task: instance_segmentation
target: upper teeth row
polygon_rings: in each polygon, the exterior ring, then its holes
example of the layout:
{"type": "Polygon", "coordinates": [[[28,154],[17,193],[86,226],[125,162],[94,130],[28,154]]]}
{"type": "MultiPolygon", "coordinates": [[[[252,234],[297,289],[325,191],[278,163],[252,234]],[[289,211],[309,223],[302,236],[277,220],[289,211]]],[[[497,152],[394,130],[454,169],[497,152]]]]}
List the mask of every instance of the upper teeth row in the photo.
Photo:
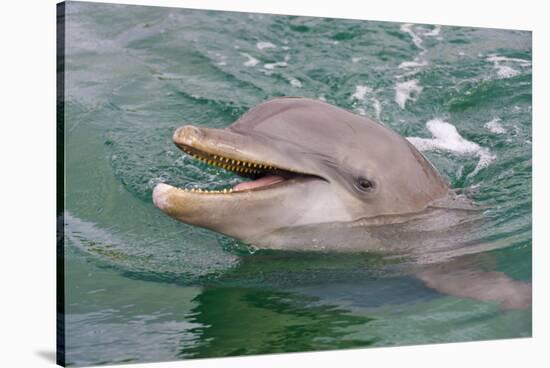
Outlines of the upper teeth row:
{"type": "Polygon", "coordinates": [[[187,152],[191,155],[198,160],[207,164],[217,166],[227,170],[246,173],[259,174],[261,169],[273,169],[273,167],[269,165],[260,164],[232,159],[215,155],[212,156],[214,160],[210,160],[195,154],[187,152]]]}

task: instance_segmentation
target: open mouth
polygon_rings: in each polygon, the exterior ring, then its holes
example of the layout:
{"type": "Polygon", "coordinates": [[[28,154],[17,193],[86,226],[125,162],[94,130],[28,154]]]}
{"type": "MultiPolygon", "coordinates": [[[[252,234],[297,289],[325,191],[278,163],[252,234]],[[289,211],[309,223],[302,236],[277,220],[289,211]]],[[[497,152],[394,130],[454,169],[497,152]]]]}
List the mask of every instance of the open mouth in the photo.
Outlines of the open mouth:
{"type": "Polygon", "coordinates": [[[234,173],[242,177],[250,180],[239,183],[231,187],[218,190],[209,190],[201,188],[188,188],[180,189],[184,191],[190,192],[210,194],[230,193],[248,191],[254,191],[266,189],[270,189],[276,186],[287,185],[297,181],[311,179],[323,179],[315,175],[303,173],[279,167],[271,163],[258,161],[251,158],[246,159],[231,157],[226,154],[208,152],[182,143],[175,143],[179,148],[189,156],[209,165],[221,168],[234,173]]]}

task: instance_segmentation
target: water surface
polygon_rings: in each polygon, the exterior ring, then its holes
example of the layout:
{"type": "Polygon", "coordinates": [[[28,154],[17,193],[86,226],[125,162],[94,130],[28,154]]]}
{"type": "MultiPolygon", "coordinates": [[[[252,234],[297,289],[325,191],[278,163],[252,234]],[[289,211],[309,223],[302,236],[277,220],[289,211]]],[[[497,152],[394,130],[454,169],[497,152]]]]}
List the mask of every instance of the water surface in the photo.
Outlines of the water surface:
{"type": "Polygon", "coordinates": [[[310,350],[466,341],[531,336],[531,310],[503,310],[497,303],[450,296],[430,288],[414,276],[400,271],[400,258],[389,259],[376,254],[347,255],[264,253],[215,233],[176,222],[157,210],[150,199],[153,186],[162,181],[178,186],[211,185],[241,181],[236,176],[202,164],[183,155],[170,141],[173,130],[187,123],[216,128],[226,127],[250,108],[267,99],[282,95],[315,97],[378,120],[410,139],[457,189],[486,207],[484,227],[469,235],[481,242],[500,243],[498,249],[484,253],[497,270],[516,280],[531,281],[531,88],[531,32],[314,18],[69,2],[66,9],[65,103],[66,203],[65,250],[66,314],[66,361],[72,365],[106,364],[310,350]]]}

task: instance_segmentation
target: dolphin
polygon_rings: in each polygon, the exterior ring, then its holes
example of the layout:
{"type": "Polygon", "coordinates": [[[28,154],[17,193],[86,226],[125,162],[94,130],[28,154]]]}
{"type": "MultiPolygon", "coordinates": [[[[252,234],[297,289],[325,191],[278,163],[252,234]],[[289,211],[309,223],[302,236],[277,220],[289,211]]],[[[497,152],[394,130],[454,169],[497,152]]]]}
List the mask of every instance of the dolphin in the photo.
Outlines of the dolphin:
{"type": "MultiPolygon", "coordinates": [[[[397,222],[423,212],[434,202],[449,195],[449,184],[434,167],[411,143],[389,128],[375,121],[321,101],[296,97],[285,97],[273,99],[255,106],[226,129],[214,129],[188,125],[178,128],[173,135],[173,141],[182,151],[208,164],[224,168],[250,180],[233,187],[214,191],[199,189],[180,189],[161,182],[153,189],[154,204],[171,217],[186,223],[214,230],[258,247],[279,249],[297,246],[295,241],[306,228],[323,224],[349,224],[374,220],[378,225],[397,222]]],[[[349,249],[341,244],[336,250],[349,249]]],[[[302,248],[311,239],[303,239],[302,248]]]]}
{"type": "Polygon", "coordinates": [[[482,256],[490,250],[500,248],[503,244],[475,244],[478,231],[472,231],[472,225],[480,222],[479,208],[450,188],[449,183],[426,158],[409,141],[382,124],[321,101],[298,97],[281,97],[256,105],[226,129],[215,129],[188,125],[178,128],[173,135],[173,141],[183,152],[207,164],[217,166],[248,179],[232,187],[215,190],[177,188],[164,183],[157,184],[153,191],[153,202],[161,210],[177,220],[225,234],[261,249],[338,252],[379,251],[383,254],[412,257],[411,272],[429,287],[446,294],[486,301],[498,301],[503,308],[528,308],[531,304],[531,284],[512,279],[501,272],[480,270],[477,254],[482,256]]]}

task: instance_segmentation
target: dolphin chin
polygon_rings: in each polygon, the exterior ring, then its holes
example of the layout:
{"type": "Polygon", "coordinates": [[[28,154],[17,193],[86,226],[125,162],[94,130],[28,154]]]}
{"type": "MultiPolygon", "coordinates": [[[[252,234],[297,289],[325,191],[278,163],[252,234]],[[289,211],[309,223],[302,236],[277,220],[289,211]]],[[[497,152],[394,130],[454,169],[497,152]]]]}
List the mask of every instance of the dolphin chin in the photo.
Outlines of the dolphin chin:
{"type": "MultiPolygon", "coordinates": [[[[391,130],[376,122],[323,102],[304,98],[277,98],[254,107],[226,129],[214,129],[188,125],[177,129],[173,135],[173,141],[184,153],[204,163],[230,171],[248,180],[235,186],[213,191],[200,188],[182,189],[162,183],[153,188],[153,203],[171,217],[186,223],[211,229],[263,248],[284,248],[284,241],[276,241],[276,234],[288,234],[303,227],[329,223],[344,223],[373,218],[392,218],[422,212],[434,201],[445,197],[449,192],[448,184],[422,154],[406,140],[391,130]]],[[[301,239],[304,244],[312,239],[301,239]]]]}

